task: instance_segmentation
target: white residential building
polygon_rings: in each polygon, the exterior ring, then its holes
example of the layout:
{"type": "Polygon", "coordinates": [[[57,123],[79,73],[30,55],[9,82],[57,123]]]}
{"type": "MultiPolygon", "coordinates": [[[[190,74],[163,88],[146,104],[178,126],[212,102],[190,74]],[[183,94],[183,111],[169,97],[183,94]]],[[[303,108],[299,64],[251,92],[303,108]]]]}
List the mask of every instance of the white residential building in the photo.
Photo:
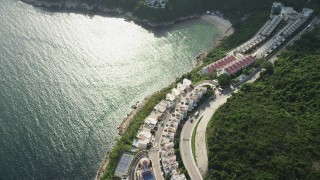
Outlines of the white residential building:
{"type": "Polygon", "coordinates": [[[187,115],[188,107],[184,105],[180,105],[182,104],[180,102],[178,105],[177,103],[175,110],[175,114],[179,114],[182,115],[183,119],[187,117],[187,115]]]}
{"type": "Polygon", "coordinates": [[[167,109],[167,102],[163,100],[157,104],[154,108],[154,111],[157,112],[164,113],[167,109]]]}
{"type": "Polygon", "coordinates": [[[166,96],[166,100],[167,100],[172,102],[176,100],[176,96],[170,93],[169,92],[166,96]]]}
{"type": "Polygon", "coordinates": [[[173,132],[168,131],[164,131],[162,134],[162,143],[164,144],[169,143],[174,141],[175,133],[173,132]]]}
{"type": "Polygon", "coordinates": [[[201,98],[201,97],[196,94],[195,95],[192,91],[189,95],[188,93],[190,99],[191,99],[193,103],[193,107],[199,106],[198,105],[198,103],[201,98]]]}
{"type": "Polygon", "coordinates": [[[169,121],[165,126],[165,129],[163,129],[167,132],[171,132],[175,133],[178,128],[179,123],[175,121],[171,120],[173,121],[169,121]]]}
{"type": "Polygon", "coordinates": [[[174,107],[174,111],[171,115],[169,121],[165,124],[164,129],[161,135],[160,146],[160,156],[163,169],[165,175],[172,175],[171,179],[178,180],[185,180],[185,176],[183,174],[179,174],[179,163],[177,162],[175,153],[174,146],[175,135],[182,120],[187,117],[187,112],[192,110],[200,100],[204,93],[206,93],[207,88],[197,88],[188,93],[192,87],[192,83],[189,79],[184,79],[182,83],[177,83],[177,88],[173,88],[171,93],[166,94],[166,101],[162,101],[157,105],[155,106],[153,111],[145,121],[145,127],[149,124],[153,125],[161,114],[170,109],[170,107],[174,107]]]}
{"type": "Polygon", "coordinates": [[[171,180],[187,180],[184,174],[182,174],[176,173],[172,175],[170,179],[171,180]]]}
{"type": "Polygon", "coordinates": [[[177,89],[181,92],[180,93],[184,94],[182,93],[186,93],[187,89],[187,88],[184,84],[178,83],[177,85],[177,89]]]}
{"type": "Polygon", "coordinates": [[[190,99],[190,97],[186,95],[186,96],[181,97],[180,104],[181,106],[185,106],[189,112],[193,110],[194,106],[193,108],[193,101],[194,100],[190,99]]]}
{"type": "Polygon", "coordinates": [[[173,174],[177,172],[178,167],[179,163],[176,160],[176,156],[173,148],[169,148],[167,151],[163,151],[161,154],[162,165],[165,173],[166,175],[169,174],[173,174]]]}
{"type": "Polygon", "coordinates": [[[171,119],[173,119],[180,124],[181,120],[183,120],[184,117],[183,116],[181,113],[176,112],[172,114],[171,119]]]}
{"type": "MultiPolygon", "coordinates": [[[[154,129],[156,126],[158,122],[158,120],[153,118],[149,116],[145,119],[143,127],[146,128],[150,129],[150,131],[154,129]]],[[[144,129],[143,131],[145,131],[144,129]]]]}
{"type": "Polygon", "coordinates": [[[169,108],[168,104],[169,105],[173,106],[173,104],[170,104],[168,103],[164,100],[163,100],[157,104],[154,108],[153,110],[149,116],[151,118],[155,119],[159,121],[163,118],[168,107],[169,108]]]}
{"type": "Polygon", "coordinates": [[[178,89],[174,88],[172,90],[172,96],[173,94],[176,98],[180,96],[181,94],[181,93],[178,89]]]}
{"type": "Polygon", "coordinates": [[[192,85],[192,81],[188,79],[184,78],[186,79],[183,79],[183,85],[189,89],[192,85]]]}
{"type": "Polygon", "coordinates": [[[138,133],[137,138],[133,143],[132,145],[135,147],[136,147],[140,150],[145,150],[147,149],[147,145],[151,143],[152,141],[152,134],[149,132],[145,132],[143,131],[138,133]]]}

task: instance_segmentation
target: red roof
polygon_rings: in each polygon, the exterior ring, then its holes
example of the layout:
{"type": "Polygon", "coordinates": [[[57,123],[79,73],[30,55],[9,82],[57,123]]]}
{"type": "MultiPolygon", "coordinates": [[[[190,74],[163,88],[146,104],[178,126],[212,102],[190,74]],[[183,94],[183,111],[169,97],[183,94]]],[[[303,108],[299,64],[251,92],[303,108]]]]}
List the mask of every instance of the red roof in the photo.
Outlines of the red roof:
{"type": "Polygon", "coordinates": [[[209,74],[213,73],[213,71],[219,69],[224,68],[225,71],[230,75],[235,73],[251,64],[255,61],[256,61],[256,58],[252,56],[247,56],[239,60],[237,60],[232,54],[231,56],[227,56],[219,60],[214,63],[209,65],[206,67],[209,74]]]}
{"type": "Polygon", "coordinates": [[[209,74],[210,74],[215,70],[220,69],[224,67],[232,62],[236,60],[236,59],[232,54],[231,56],[227,56],[219,60],[214,63],[209,65],[206,67],[209,74]]]}
{"type": "Polygon", "coordinates": [[[234,62],[226,67],[224,70],[230,75],[231,75],[246,67],[251,64],[255,61],[256,61],[256,58],[251,56],[248,56],[238,61],[234,62]]]}
{"type": "Polygon", "coordinates": [[[207,70],[210,75],[213,71],[214,70],[210,67],[208,67],[207,70]]]}

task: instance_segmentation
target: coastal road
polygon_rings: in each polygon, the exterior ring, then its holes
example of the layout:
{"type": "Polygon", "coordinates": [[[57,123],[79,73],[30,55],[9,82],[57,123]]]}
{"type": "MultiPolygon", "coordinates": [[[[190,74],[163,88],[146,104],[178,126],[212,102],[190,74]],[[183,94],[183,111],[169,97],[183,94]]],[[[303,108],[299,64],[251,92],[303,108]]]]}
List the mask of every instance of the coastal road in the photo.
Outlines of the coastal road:
{"type": "MultiPolygon", "coordinates": [[[[152,147],[149,151],[149,159],[151,160],[153,168],[153,170],[155,177],[156,180],[164,180],[164,178],[162,174],[160,161],[159,152],[160,145],[161,141],[161,136],[164,129],[164,126],[159,125],[158,129],[155,134],[155,140],[152,147]]],[[[171,113],[166,112],[166,117],[163,121],[163,124],[166,124],[169,120],[171,116],[171,113]]]]}
{"type": "Polygon", "coordinates": [[[193,131],[194,126],[197,122],[200,119],[195,120],[193,116],[193,123],[192,123],[189,121],[186,122],[181,133],[180,148],[180,152],[182,159],[184,165],[187,170],[189,175],[192,180],[201,180],[203,179],[196,164],[192,154],[191,143],[192,129],[193,131]]]}
{"type": "Polygon", "coordinates": [[[192,123],[189,119],[184,125],[180,136],[180,152],[184,165],[188,171],[189,175],[192,180],[201,180],[203,179],[193,157],[191,145],[191,141],[192,133],[197,123],[200,119],[202,115],[205,111],[207,111],[210,106],[210,104],[214,102],[216,100],[212,99],[207,101],[198,108],[199,115],[196,119],[193,115],[189,118],[192,119],[192,123]]]}
{"type": "Polygon", "coordinates": [[[206,128],[213,115],[218,108],[225,103],[230,96],[231,98],[231,94],[226,94],[228,95],[222,95],[218,97],[217,97],[216,101],[212,102],[210,106],[202,115],[201,121],[199,123],[197,127],[198,128],[193,131],[196,131],[195,142],[195,150],[197,165],[202,176],[205,176],[207,172],[208,164],[208,160],[206,144],[206,128]]]}
{"type": "MultiPolygon", "coordinates": [[[[206,174],[208,167],[208,162],[206,136],[206,128],[212,116],[219,107],[224,104],[231,95],[231,90],[221,95],[217,95],[217,96],[215,101],[209,101],[203,104],[199,109],[199,118],[195,119],[193,116],[193,122],[187,121],[184,126],[181,133],[180,151],[183,162],[191,178],[195,180],[203,180],[202,175],[206,174]],[[192,134],[197,123],[201,119],[198,126],[196,130],[195,144],[196,150],[196,157],[198,166],[196,165],[195,160],[192,153],[191,140],[192,134]]],[[[158,149],[160,141],[160,136],[156,136],[155,145],[150,151],[149,157],[153,163],[154,172],[157,179],[164,179],[161,172],[159,154],[158,149]]],[[[276,55],[283,51],[287,46],[292,44],[292,42],[300,38],[307,28],[306,28],[301,32],[286,45],[282,48],[276,54],[270,58],[271,63],[276,59],[276,55]]],[[[205,85],[216,86],[213,82],[209,81],[207,82],[202,82],[196,85],[196,87],[205,85]]],[[[260,72],[253,77],[247,82],[252,83],[260,76],[260,72]]],[[[163,128],[161,126],[156,134],[162,135],[163,128]]],[[[310,24],[312,25],[316,24],[314,19],[310,24]]],[[[169,120],[167,117],[165,121],[169,120]]],[[[318,18],[316,22],[319,22],[318,18]]]]}
{"type": "MultiPolygon", "coordinates": [[[[202,114],[202,118],[196,130],[195,142],[195,146],[197,165],[201,174],[204,175],[206,174],[208,167],[208,156],[206,137],[206,129],[209,122],[211,118],[217,109],[226,102],[229,97],[231,97],[231,94],[226,94],[228,95],[223,95],[219,97],[217,97],[217,100],[213,103],[212,104],[210,108],[202,114]]],[[[277,55],[281,53],[282,51],[286,50],[286,48],[294,43],[294,41],[298,40],[304,33],[315,26],[320,22],[320,18],[318,17],[312,20],[310,24],[299,33],[276,53],[268,59],[273,63],[277,59],[277,55]]],[[[260,72],[257,73],[257,74],[250,79],[247,83],[252,83],[259,78],[260,74],[260,72]]],[[[189,158],[193,158],[192,153],[189,157],[189,158]]]]}

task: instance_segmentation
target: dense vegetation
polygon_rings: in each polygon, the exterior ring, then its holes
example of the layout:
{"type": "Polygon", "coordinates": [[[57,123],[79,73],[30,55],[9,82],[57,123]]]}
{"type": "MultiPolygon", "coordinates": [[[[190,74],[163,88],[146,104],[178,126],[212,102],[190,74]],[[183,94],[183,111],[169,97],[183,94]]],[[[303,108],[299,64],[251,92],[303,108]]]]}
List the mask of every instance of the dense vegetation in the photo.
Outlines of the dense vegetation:
{"type": "MultiPolygon", "coordinates": [[[[179,17],[202,13],[208,10],[218,10],[222,12],[229,19],[230,19],[236,27],[239,22],[240,17],[244,17],[244,15],[250,15],[254,13],[258,12],[262,10],[270,10],[271,7],[274,0],[210,0],[168,0],[166,7],[163,9],[156,9],[150,8],[143,2],[146,0],[140,0],[135,6],[133,12],[136,16],[147,19],[153,21],[159,22],[166,21],[170,21],[175,19],[179,17]]],[[[312,0],[309,3],[305,0],[279,0],[279,2],[283,2],[286,6],[291,6],[300,11],[303,7],[311,7],[319,11],[320,9],[320,0],[312,0]]]]}
{"type": "MultiPolygon", "coordinates": [[[[165,95],[173,86],[171,86],[158,93],[151,98],[146,106],[142,108],[133,121],[125,135],[120,138],[117,143],[115,147],[112,151],[110,155],[109,164],[103,179],[109,179],[113,177],[113,173],[120,158],[122,153],[130,148],[132,140],[136,134],[137,130],[142,123],[144,119],[148,116],[152,109],[165,95]]],[[[212,51],[205,60],[205,64],[207,64],[217,60],[223,57],[227,51],[235,47],[248,39],[261,27],[265,20],[268,16],[268,11],[263,11],[256,14],[254,14],[244,21],[240,23],[238,27],[236,32],[231,36],[223,41],[223,43],[217,48],[212,51]]],[[[194,82],[198,82],[202,80],[210,78],[211,77],[202,76],[197,72],[202,68],[200,67],[181,77],[178,81],[179,81],[183,78],[190,78],[194,82]]],[[[210,162],[210,166],[214,162],[210,162]]]]}
{"type": "Polygon", "coordinates": [[[219,86],[224,87],[229,87],[231,82],[231,76],[227,74],[223,74],[218,77],[218,82],[219,86]]]}
{"type": "MultiPolygon", "coordinates": [[[[281,55],[275,64],[274,70],[264,72],[258,81],[252,84],[245,84],[240,91],[231,98],[215,114],[211,120],[207,129],[207,137],[209,152],[209,164],[208,179],[316,179],[320,179],[320,77],[320,29],[317,29],[312,32],[307,34],[286,52],[281,55]]],[[[265,64],[265,67],[270,68],[270,64],[265,64]]]]}
{"type": "MultiPolygon", "coordinates": [[[[267,10],[269,11],[274,0],[206,0],[169,0],[166,4],[165,8],[161,9],[150,8],[145,2],[145,0],[77,0],[78,2],[82,2],[90,4],[95,4],[104,5],[110,8],[115,8],[119,7],[127,11],[131,11],[136,16],[142,19],[146,19],[153,22],[163,22],[172,21],[180,17],[182,17],[197,14],[201,14],[208,10],[219,10],[236,26],[241,22],[239,21],[241,17],[245,17],[245,15],[249,15],[253,14],[262,10],[267,10]]],[[[279,0],[279,2],[283,2],[286,6],[291,6],[300,11],[302,7],[311,7],[319,12],[320,8],[320,0],[311,0],[309,3],[305,0],[279,0]]],[[[62,1],[60,0],[44,0],[47,1],[62,1]]]]}
{"type": "Polygon", "coordinates": [[[318,0],[311,0],[311,2],[307,2],[306,0],[235,0],[204,0],[206,4],[205,7],[212,9],[219,10],[223,12],[229,19],[236,21],[241,17],[246,14],[250,14],[249,15],[253,12],[264,10],[270,10],[273,2],[280,2],[284,4],[286,6],[291,6],[297,10],[300,11],[304,7],[311,7],[317,10],[318,11],[320,7],[320,1],[318,0]]]}
{"type": "MultiPolygon", "coordinates": [[[[187,78],[191,79],[195,84],[201,80],[217,78],[213,77],[204,76],[198,73],[198,72],[202,67],[219,59],[225,56],[226,52],[239,45],[253,36],[258,29],[264,24],[269,15],[272,0],[265,3],[259,3],[268,8],[265,9],[259,8],[253,11],[244,11],[241,13],[250,14],[245,20],[240,20],[239,15],[238,19],[235,18],[233,21],[236,30],[235,33],[226,39],[224,39],[221,45],[217,48],[210,52],[208,56],[205,58],[203,66],[199,67],[177,79],[177,82],[182,80],[183,78],[187,78]]],[[[120,159],[122,152],[127,151],[131,146],[132,141],[136,135],[137,132],[144,119],[148,116],[152,109],[161,99],[165,97],[165,94],[171,90],[176,83],[157,93],[149,99],[147,105],[142,108],[134,118],[127,131],[117,142],[109,157],[109,164],[104,175],[103,179],[111,179],[117,164],[120,159]]],[[[140,3],[136,0],[102,0],[98,1],[112,7],[121,7],[125,6],[127,10],[136,10],[133,12],[140,13],[137,11],[141,11],[141,17],[145,17],[148,16],[156,21],[160,20],[153,17],[157,16],[162,16],[166,17],[169,15],[167,13],[163,13],[169,6],[168,6],[163,10],[159,10],[151,9],[147,7],[142,7],[146,5],[141,0],[140,3]],[[152,14],[143,13],[143,11],[147,11],[152,14]],[[143,8],[147,8],[143,10],[143,8]],[[158,13],[158,15],[154,15],[158,13]]],[[[232,17],[233,12],[228,15],[228,10],[229,6],[225,5],[226,9],[222,9],[222,4],[214,8],[210,9],[221,9],[227,16],[232,17]]],[[[251,2],[256,3],[256,1],[252,0],[246,0],[251,2]]],[[[90,0],[81,0],[84,2],[88,2],[90,0]]],[[[163,21],[168,20],[168,19],[164,18],[163,21]]],[[[202,2],[200,1],[194,1],[192,2],[202,2]]],[[[169,11],[173,11],[172,7],[169,11]]],[[[186,12],[187,15],[191,12],[186,12]]],[[[174,16],[169,17],[173,18],[174,16]]],[[[173,0],[169,0],[169,2],[173,0]]]]}
{"type": "MultiPolygon", "coordinates": [[[[121,158],[122,152],[129,150],[131,146],[133,140],[137,133],[140,126],[143,122],[145,118],[149,115],[153,108],[161,99],[165,98],[166,93],[167,93],[177,84],[175,83],[170,86],[152,96],[152,98],[148,100],[148,103],[137,113],[125,134],[119,139],[109,155],[109,164],[104,175],[103,179],[111,179],[118,162],[121,158]]],[[[239,30],[232,35],[228,38],[224,40],[220,46],[212,51],[205,59],[205,64],[207,64],[217,60],[225,56],[225,53],[229,50],[240,44],[244,41],[250,38],[263,24],[268,17],[268,13],[258,13],[256,18],[250,17],[239,26],[239,30]],[[237,36],[242,38],[236,38],[237,36]]],[[[211,77],[203,76],[197,72],[203,67],[199,67],[184,75],[175,82],[180,82],[183,78],[187,78],[191,79],[195,83],[209,78],[211,77]]],[[[182,162],[179,163],[182,164],[182,162]]]]}

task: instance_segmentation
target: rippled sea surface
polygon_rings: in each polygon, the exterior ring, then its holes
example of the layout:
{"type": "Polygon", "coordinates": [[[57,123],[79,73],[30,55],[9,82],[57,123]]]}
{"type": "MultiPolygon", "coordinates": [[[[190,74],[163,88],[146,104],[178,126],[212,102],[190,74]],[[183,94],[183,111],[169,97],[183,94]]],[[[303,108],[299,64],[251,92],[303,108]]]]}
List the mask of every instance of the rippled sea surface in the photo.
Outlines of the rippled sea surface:
{"type": "Polygon", "coordinates": [[[57,13],[30,6],[16,0],[0,0],[0,155],[0,179],[93,179],[106,152],[113,144],[117,134],[117,127],[130,110],[131,105],[148,95],[168,85],[177,77],[191,70],[194,57],[211,47],[214,39],[218,38],[219,33],[216,27],[200,20],[189,21],[185,23],[181,23],[169,29],[156,32],[152,32],[124,19],[98,16],[90,16],[72,13],[57,13]]]}

